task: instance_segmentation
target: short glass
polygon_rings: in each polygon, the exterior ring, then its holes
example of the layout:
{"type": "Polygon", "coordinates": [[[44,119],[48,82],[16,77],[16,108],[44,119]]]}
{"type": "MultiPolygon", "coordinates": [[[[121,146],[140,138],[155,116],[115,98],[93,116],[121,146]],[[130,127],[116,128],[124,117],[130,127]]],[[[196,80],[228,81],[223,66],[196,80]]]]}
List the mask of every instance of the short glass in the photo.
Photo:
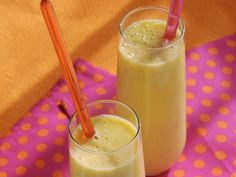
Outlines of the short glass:
{"type": "Polygon", "coordinates": [[[118,49],[118,53],[117,94],[118,100],[130,106],[136,111],[140,118],[142,123],[142,133],[145,165],[146,175],[155,175],[167,170],[174,164],[182,152],[186,141],[186,105],[185,60],[185,49],[184,36],[185,28],[181,17],[178,24],[177,37],[168,43],[163,40],[163,34],[165,30],[169,11],[163,7],[140,7],[129,12],[123,17],[119,26],[120,36],[120,41],[118,49]]]}
{"type": "MultiPolygon", "coordinates": [[[[143,155],[140,125],[139,119],[136,113],[131,108],[124,104],[120,102],[112,100],[99,100],[87,104],[90,114],[92,119],[97,116],[112,116],[115,118],[120,118],[124,119],[129,122],[130,126],[135,127],[135,132],[134,137],[124,145],[118,148],[111,151],[103,151],[99,152],[94,150],[88,149],[80,144],[76,141],[75,132],[79,124],[77,117],[77,113],[73,115],[70,121],[68,130],[69,132],[69,147],[70,169],[70,176],[73,177],[145,177],[143,155]]],[[[125,134],[117,135],[122,140],[126,136],[125,134]]]]}

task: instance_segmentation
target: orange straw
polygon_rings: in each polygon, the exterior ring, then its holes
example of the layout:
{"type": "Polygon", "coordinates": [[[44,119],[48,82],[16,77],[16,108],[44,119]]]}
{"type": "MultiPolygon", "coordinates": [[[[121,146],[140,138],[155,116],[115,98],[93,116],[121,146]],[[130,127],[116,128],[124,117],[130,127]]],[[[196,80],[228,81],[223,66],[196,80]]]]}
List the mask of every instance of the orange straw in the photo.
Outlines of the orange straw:
{"type": "Polygon", "coordinates": [[[70,57],[65,45],[61,31],[54,12],[53,7],[49,0],[41,0],[40,7],[41,5],[41,10],[43,15],[54,46],[59,61],[66,81],[77,112],[79,119],[79,121],[81,124],[84,135],[89,138],[93,136],[95,132],[93,126],[91,122],[89,113],[81,91],[77,80],[75,71],[70,57]]]}

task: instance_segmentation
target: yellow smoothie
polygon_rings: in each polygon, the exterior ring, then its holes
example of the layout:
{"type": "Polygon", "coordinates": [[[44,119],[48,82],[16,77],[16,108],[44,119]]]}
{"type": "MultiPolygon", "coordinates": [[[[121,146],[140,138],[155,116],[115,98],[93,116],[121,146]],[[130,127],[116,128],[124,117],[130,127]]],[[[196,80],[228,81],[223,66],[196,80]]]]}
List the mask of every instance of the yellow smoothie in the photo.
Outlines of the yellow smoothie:
{"type": "MultiPolygon", "coordinates": [[[[162,37],[165,30],[166,23],[160,20],[155,20],[149,19],[135,22],[126,28],[123,33],[123,37],[120,42],[119,49],[118,72],[118,84],[117,86],[118,100],[128,105],[134,109],[141,118],[145,166],[146,173],[151,175],[160,173],[168,169],[177,159],[183,150],[186,138],[186,126],[185,103],[185,49],[183,39],[180,39],[174,46],[163,49],[162,37]]],[[[181,31],[178,31],[176,39],[173,39],[173,43],[179,36],[181,31]]]]}
{"type": "Polygon", "coordinates": [[[137,131],[136,127],[126,120],[122,118],[116,116],[110,115],[102,115],[91,118],[96,133],[93,138],[88,139],[84,139],[80,125],[74,130],[73,135],[74,139],[81,145],[78,149],[78,144],[72,142],[70,145],[70,159],[71,177],[144,177],[143,163],[142,155],[142,151],[138,151],[141,145],[139,138],[137,139],[133,139],[136,135],[137,131]]]}

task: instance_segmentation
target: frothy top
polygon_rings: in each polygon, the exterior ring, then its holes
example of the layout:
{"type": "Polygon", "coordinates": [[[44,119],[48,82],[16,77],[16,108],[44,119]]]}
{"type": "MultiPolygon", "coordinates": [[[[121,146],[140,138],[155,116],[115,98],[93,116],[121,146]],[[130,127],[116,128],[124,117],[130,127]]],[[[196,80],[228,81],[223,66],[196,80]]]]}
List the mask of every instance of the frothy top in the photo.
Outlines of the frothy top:
{"type": "MultiPolygon", "coordinates": [[[[163,38],[166,26],[166,22],[159,20],[149,19],[151,20],[142,20],[135,22],[129,26],[125,29],[123,35],[125,36],[121,40],[119,48],[120,54],[125,58],[130,59],[137,62],[153,65],[154,64],[162,64],[167,61],[170,61],[175,59],[179,56],[180,50],[183,50],[183,42],[179,42],[175,45],[164,49],[160,51],[154,50],[162,48],[166,45],[163,38]]],[[[176,36],[173,40],[169,41],[169,43],[173,43],[178,39],[180,35],[180,31],[178,29],[176,36]]]]}
{"type": "MultiPolygon", "coordinates": [[[[151,20],[141,20],[134,23],[127,27],[124,32],[124,36],[126,39],[126,40],[131,42],[142,47],[147,48],[156,48],[163,47],[163,38],[166,26],[166,22],[159,20],[149,19],[151,20]]],[[[176,37],[171,41],[175,41],[178,38],[180,34],[180,33],[178,29],[176,37]]]]}
{"type": "Polygon", "coordinates": [[[96,132],[93,138],[87,139],[83,137],[81,126],[78,126],[75,130],[73,134],[74,139],[82,146],[83,150],[77,147],[71,148],[70,152],[72,158],[74,162],[84,166],[84,167],[89,168],[102,170],[103,169],[114,169],[119,166],[127,164],[137,157],[138,147],[137,141],[131,142],[136,135],[137,129],[131,123],[124,119],[116,116],[110,115],[101,115],[103,116],[98,116],[91,119],[94,126],[96,132]],[[128,143],[133,142],[130,144],[128,143]]]}
{"type": "Polygon", "coordinates": [[[95,131],[96,131],[95,135],[91,138],[89,139],[85,139],[82,133],[82,130],[80,126],[78,126],[74,133],[74,139],[76,139],[79,144],[85,149],[96,152],[110,152],[118,149],[130,143],[135,136],[136,132],[136,129],[131,123],[124,119],[116,116],[110,115],[101,115],[103,116],[98,116],[91,119],[94,126],[95,131]]]}

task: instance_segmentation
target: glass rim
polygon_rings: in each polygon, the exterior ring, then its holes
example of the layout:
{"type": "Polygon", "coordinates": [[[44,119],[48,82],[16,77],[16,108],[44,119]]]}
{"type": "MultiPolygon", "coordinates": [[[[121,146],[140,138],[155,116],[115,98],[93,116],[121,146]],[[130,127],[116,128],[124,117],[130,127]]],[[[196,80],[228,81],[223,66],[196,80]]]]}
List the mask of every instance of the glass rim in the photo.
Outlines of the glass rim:
{"type": "Polygon", "coordinates": [[[135,118],[137,121],[137,129],[135,134],[133,138],[126,144],[114,150],[113,150],[106,152],[102,152],[90,150],[82,146],[76,141],[72,135],[72,133],[70,129],[72,120],[75,116],[78,113],[74,112],[70,118],[68,126],[68,131],[69,137],[73,142],[76,146],[85,152],[98,155],[112,154],[118,152],[127,147],[131,144],[133,143],[133,142],[138,136],[140,134],[141,124],[140,120],[136,112],[129,106],[121,102],[114,100],[107,100],[103,99],[105,100],[98,100],[87,103],[87,107],[91,106],[96,103],[113,103],[121,105],[128,109],[134,114],[135,118]]]}
{"type": "Polygon", "coordinates": [[[168,14],[170,10],[164,7],[158,6],[143,6],[141,7],[136,8],[132,10],[131,10],[123,16],[119,24],[119,33],[122,39],[129,44],[137,48],[149,51],[158,51],[162,50],[167,49],[174,46],[175,45],[182,39],[185,33],[185,26],[182,18],[180,15],[179,22],[180,23],[182,28],[180,32],[181,32],[177,39],[172,42],[171,42],[164,46],[158,47],[152,47],[154,48],[149,47],[135,46],[133,42],[129,40],[125,37],[123,28],[123,24],[129,16],[138,12],[145,10],[158,10],[164,12],[168,14]]]}

